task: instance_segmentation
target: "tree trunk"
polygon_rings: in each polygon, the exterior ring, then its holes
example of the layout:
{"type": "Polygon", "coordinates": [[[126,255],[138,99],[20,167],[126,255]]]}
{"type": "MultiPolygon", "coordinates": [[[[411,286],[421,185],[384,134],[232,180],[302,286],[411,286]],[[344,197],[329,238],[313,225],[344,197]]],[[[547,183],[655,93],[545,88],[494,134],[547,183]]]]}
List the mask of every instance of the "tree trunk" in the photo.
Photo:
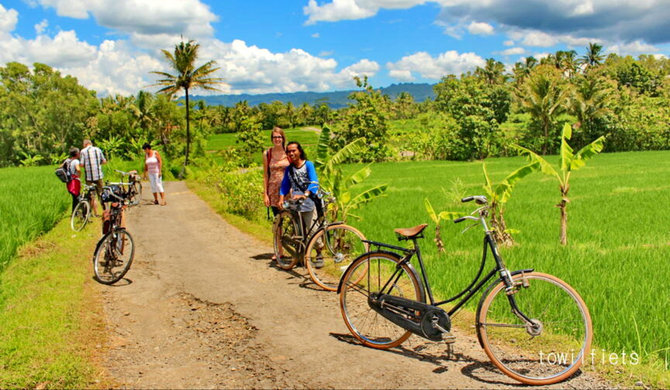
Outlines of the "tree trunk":
{"type": "Polygon", "coordinates": [[[445,252],[443,241],[441,237],[440,227],[439,222],[438,222],[435,229],[435,236],[434,240],[436,244],[438,251],[442,253],[445,252]]]}
{"type": "Polygon", "coordinates": [[[569,185],[566,184],[565,186],[561,186],[561,192],[562,198],[560,203],[556,205],[560,210],[561,214],[560,235],[560,241],[561,245],[567,245],[567,205],[569,201],[568,197],[567,197],[569,189],[569,185]]]}
{"type": "Polygon", "coordinates": [[[185,158],[184,167],[188,166],[189,160],[190,138],[190,112],[189,97],[188,88],[185,88],[185,92],[186,114],[186,145],[185,158]]]}
{"type": "Polygon", "coordinates": [[[514,245],[514,241],[513,238],[506,228],[506,224],[504,218],[503,211],[497,209],[496,205],[493,205],[492,209],[491,218],[491,226],[493,230],[495,239],[498,244],[509,247],[514,245]]]}

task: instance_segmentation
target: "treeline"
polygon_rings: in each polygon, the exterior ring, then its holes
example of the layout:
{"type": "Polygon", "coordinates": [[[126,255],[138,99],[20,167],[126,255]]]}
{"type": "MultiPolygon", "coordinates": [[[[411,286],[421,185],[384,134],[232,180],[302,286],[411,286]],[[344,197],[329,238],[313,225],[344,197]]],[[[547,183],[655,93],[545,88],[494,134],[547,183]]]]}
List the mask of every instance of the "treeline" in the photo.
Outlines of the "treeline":
{"type": "MultiPolygon", "coordinates": [[[[605,57],[599,44],[590,44],[581,58],[575,51],[560,51],[539,60],[529,56],[508,71],[501,62],[489,58],[484,66],[463,75],[445,75],[434,88],[436,98],[418,103],[406,92],[392,98],[373,88],[366,79],[355,78],[360,91],[349,94],[349,107],[333,110],[324,103],[295,105],[277,101],[251,106],[244,100],[232,106],[207,106],[202,100],[192,103],[191,127],[195,156],[203,155],[206,138],[213,133],[234,132],[247,153],[256,153],[262,146],[261,130],[279,126],[285,128],[329,124],[333,132],[332,147],[336,149],[362,136],[367,146],[360,159],[371,161],[406,158],[467,160],[515,154],[512,144],[519,144],[543,154],[557,153],[560,129],[566,122],[574,126],[573,142],[577,148],[603,135],[607,136],[605,151],[670,149],[670,59],[645,54],[636,59],[612,54],[605,57]]],[[[185,116],[183,103],[171,96],[141,92],[134,96],[96,97],[95,92],[82,87],[74,77],[64,76],[46,65],[35,63],[32,69],[20,63],[9,63],[0,69],[0,166],[52,164],[61,161],[70,145],[79,146],[84,138],[91,138],[110,155],[131,158],[141,152],[140,147],[146,141],[152,142],[176,161],[183,155],[185,146],[185,116]]]]}

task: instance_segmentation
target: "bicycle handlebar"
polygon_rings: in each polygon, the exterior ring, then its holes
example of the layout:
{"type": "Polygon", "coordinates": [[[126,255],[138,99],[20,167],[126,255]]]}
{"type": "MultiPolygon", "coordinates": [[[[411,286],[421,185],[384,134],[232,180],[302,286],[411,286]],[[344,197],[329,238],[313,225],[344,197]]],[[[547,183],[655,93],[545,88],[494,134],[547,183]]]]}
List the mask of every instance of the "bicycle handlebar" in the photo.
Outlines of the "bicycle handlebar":
{"type": "Polygon", "coordinates": [[[474,200],[477,204],[484,205],[488,203],[487,199],[485,196],[481,195],[476,195],[478,196],[469,196],[461,199],[461,202],[466,203],[474,200]]]}

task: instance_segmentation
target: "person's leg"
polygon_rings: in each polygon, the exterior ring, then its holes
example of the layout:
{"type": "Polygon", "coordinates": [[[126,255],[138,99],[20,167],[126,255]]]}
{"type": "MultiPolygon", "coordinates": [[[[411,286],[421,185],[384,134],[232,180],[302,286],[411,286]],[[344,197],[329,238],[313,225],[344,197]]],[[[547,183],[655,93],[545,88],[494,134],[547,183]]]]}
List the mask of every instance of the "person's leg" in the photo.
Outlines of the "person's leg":
{"type": "Polygon", "coordinates": [[[149,178],[151,189],[154,199],[154,204],[159,204],[158,199],[159,187],[158,189],[157,183],[158,175],[153,173],[149,173],[149,178]]]}
{"type": "Polygon", "coordinates": [[[72,211],[73,213],[75,209],[79,202],[78,198],[79,198],[78,196],[71,193],[70,194],[72,197],[72,211]]]}
{"type": "Polygon", "coordinates": [[[167,204],[165,200],[165,194],[162,182],[162,176],[158,175],[156,175],[156,185],[157,191],[160,195],[161,199],[161,205],[165,206],[167,204]]]}
{"type": "Polygon", "coordinates": [[[91,212],[92,216],[96,217],[99,216],[99,215],[96,208],[97,201],[95,200],[99,198],[99,196],[97,186],[95,182],[88,180],[86,180],[86,184],[92,186],[96,185],[94,191],[93,189],[93,194],[91,194],[90,200],[91,212]]]}

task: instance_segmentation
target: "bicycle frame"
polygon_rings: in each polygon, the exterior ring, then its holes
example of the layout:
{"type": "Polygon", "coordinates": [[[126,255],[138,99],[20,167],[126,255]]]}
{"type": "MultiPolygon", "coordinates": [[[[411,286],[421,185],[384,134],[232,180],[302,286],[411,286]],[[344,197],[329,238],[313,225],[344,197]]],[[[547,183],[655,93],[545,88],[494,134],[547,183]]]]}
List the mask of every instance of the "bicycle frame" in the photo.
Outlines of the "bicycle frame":
{"type": "MultiPolygon", "coordinates": [[[[401,265],[406,264],[411,265],[410,259],[416,254],[418,260],[421,273],[421,277],[415,275],[420,280],[427,295],[430,305],[435,306],[439,306],[456,301],[461,298],[447,313],[451,317],[461,308],[478,292],[498,274],[501,276],[498,280],[504,281],[507,291],[511,291],[514,286],[512,280],[512,276],[522,273],[532,272],[534,269],[526,269],[514,271],[510,273],[505,266],[503,261],[499,254],[497,246],[491,232],[487,229],[484,237],[482,258],[479,269],[476,275],[467,287],[455,295],[445,300],[437,302],[435,301],[421,254],[417,239],[424,238],[422,234],[409,239],[413,242],[413,249],[367,240],[363,240],[372,246],[381,247],[405,253],[398,265],[396,271],[391,276],[381,290],[382,293],[386,289],[401,270],[401,265]],[[488,274],[481,278],[487,258],[487,253],[490,249],[494,259],[495,265],[488,274]]],[[[513,309],[516,313],[522,316],[527,322],[531,320],[519,310],[512,294],[507,294],[513,309]]],[[[492,286],[496,284],[494,280],[492,286]]]]}

